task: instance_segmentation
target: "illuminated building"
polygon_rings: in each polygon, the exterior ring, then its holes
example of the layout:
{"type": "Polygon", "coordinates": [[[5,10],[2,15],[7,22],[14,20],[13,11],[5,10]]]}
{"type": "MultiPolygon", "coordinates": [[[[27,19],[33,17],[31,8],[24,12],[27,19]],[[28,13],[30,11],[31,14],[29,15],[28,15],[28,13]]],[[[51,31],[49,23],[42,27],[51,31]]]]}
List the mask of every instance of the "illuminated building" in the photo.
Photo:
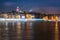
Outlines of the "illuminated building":
{"type": "Polygon", "coordinates": [[[29,12],[32,12],[34,10],[30,9],[29,12]]]}
{"type": "Polygon", "coordinates": [[[16,11],[17,12],[19,12],[19,6],[17,6],[16,11]]]}

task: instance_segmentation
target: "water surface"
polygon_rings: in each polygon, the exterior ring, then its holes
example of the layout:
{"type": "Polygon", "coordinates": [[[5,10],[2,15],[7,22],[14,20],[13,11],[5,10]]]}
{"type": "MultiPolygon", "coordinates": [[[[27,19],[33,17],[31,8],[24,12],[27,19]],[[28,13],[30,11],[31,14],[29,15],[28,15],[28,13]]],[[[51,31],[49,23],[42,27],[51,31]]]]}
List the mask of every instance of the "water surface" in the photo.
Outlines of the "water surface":
{"type": "Polygon", "coordinates": [[[55,22],[41,21],[31,21],[23,22],[15,21],[17,22],[13,21],[11,22],[3,21],[5,22],[0,22],[0,40],[59,40],[60,30],[59,32],[60,28],[59,25],[60,27],[60,22],[55,22]]]}

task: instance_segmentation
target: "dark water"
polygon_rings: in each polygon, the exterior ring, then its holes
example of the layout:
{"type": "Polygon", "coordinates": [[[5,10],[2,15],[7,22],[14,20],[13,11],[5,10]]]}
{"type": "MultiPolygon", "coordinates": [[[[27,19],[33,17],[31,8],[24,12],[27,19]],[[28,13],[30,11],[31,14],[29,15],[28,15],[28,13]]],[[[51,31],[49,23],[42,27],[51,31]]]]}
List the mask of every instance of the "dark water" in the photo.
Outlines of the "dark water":
{"type": "Polygon", "coordinates": [[[0,22],[0,40],[59,40],[59,38],[60,32],[59,31],[60,29],[59,24],[60,26],[60,22],[55,22],[41,21],[28,21],[26,22],[0,22]],[[58,28],[59,26],[59,30],[58,28]],[[56,27],[57,27],[57,28],[56,29],[56,27]]]}

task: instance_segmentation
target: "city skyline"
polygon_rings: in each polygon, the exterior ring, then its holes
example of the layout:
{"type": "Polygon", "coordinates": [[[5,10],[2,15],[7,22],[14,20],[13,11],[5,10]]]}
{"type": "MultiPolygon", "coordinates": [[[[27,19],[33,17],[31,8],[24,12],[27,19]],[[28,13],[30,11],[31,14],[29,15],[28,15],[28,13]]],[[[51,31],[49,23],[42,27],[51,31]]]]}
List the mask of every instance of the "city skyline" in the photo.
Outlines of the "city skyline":
{"type": "Polygon", "coordinates": [[[29,10],[33,10],[34,12],[38,12],[51,13],[58,13],[59,15],[60,11],[60,0],[0,0],[0,11],[5,11],[6,12],[14,10],[16,10],[16,7],[19,6],[20,10],[29,11],[29,10]]]}

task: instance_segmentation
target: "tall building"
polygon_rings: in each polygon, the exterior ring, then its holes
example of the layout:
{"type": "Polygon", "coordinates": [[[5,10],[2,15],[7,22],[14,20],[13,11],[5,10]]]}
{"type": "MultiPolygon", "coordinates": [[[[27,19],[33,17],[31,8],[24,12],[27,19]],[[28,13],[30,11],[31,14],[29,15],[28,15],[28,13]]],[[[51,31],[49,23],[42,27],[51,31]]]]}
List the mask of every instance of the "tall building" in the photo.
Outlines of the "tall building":
{"type": "Polygon", "coordinates": [[[19,6],[17,6],[16,11],[17,12],[19,12],[19,8],[20,10],[19,6]]]}

